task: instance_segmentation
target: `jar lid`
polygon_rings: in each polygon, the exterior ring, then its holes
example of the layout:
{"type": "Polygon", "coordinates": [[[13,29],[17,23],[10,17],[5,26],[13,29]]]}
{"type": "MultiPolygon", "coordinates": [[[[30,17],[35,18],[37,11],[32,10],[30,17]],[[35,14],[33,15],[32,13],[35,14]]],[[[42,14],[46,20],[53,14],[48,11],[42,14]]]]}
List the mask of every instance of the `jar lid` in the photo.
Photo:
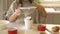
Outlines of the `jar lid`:
{"type": "Polygon", "coordinates": [[[30,20],[31,18],[31,16],[28,16],[25,18],[30,20]]]}

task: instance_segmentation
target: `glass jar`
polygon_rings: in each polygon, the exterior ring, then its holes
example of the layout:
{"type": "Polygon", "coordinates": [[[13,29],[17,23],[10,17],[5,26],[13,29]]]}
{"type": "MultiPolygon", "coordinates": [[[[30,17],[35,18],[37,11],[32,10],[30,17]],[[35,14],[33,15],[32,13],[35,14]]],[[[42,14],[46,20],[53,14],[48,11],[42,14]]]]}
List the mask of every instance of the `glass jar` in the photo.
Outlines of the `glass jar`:
{"type": "Polygon", "coordinates": [[[31,16],[27,16],[24,20],[26,29],[30,29],[33,24],[33,20],[32,20],[31,16]]]}

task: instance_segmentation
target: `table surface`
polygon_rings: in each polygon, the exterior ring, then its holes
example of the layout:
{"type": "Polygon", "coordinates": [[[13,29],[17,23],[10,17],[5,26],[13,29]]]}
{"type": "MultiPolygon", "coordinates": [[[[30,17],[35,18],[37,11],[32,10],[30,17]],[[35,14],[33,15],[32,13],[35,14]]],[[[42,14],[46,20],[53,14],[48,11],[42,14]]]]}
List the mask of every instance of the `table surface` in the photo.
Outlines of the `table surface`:
{"type": "MultiPolygon", "coordinates": [[[[39,31],[36,30],[37,26],[38,25],[40,24],[33,24],[35,25],[31,27],[33,28],[29,30],[25,30],[25,27],[19,24],[12,23],[8,25],[12,27],[17,27],[18,31],[18,34],[39,34],[39,31]]],[[[45,25],[48,29],[52,30],[50,29],[54,26],[60,26],[60,25],[52,24],[42,24],[45,25]]],[[[1,30],[0,33],[1,34],[8,34],[7,30],[8,31],[6,28],[5,30],[1,30]]],[[[51,34],[47,31],[46,30],[47,34],[51,34]]]]}

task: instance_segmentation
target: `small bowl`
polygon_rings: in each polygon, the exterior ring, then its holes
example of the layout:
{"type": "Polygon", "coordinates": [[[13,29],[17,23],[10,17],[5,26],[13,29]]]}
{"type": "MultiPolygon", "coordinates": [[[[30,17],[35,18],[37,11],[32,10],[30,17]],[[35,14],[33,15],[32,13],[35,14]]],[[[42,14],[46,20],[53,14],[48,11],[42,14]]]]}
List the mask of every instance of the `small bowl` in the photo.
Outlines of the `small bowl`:
{"type": "Polygon", "coordinates": [[[0,30],[2,30],[6,28],[7,28],[7,26],[9,23],[9,21],[5,20],[0,20],[0,30]]]}

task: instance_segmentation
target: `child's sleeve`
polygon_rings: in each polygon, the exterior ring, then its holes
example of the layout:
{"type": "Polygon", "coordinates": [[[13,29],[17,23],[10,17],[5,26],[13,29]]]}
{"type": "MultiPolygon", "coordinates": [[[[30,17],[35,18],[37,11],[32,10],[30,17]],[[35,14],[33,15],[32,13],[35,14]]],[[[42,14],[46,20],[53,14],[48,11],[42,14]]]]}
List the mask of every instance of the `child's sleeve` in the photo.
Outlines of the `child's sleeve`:
{"type": "Polygon", "coordinates": [[[7,20],[14,12],[14,6],[13,8],[14,4],[15,3],[12,3],[9,9],[6,14],[6,15],[7,20]]]}

